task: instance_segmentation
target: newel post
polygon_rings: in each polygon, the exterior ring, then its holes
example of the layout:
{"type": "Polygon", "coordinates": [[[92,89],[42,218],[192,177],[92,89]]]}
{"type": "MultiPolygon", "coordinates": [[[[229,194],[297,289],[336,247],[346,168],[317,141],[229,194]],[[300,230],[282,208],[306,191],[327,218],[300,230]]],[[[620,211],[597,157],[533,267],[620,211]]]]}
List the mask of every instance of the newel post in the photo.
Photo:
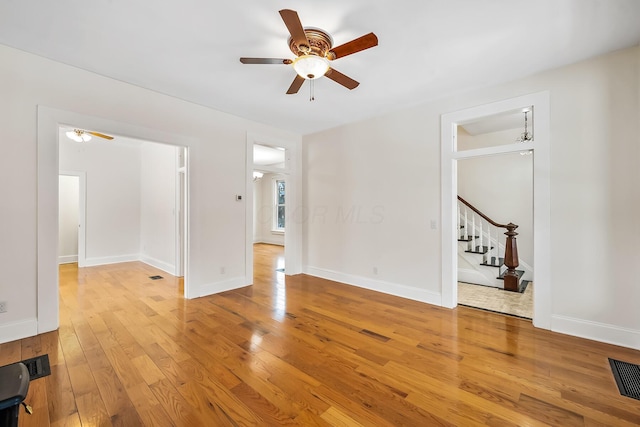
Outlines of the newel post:
{"type": "Polygon", "coordinates": [[[518,292],[519,284],[518,285],[519,279],[516,269],[519,265],[519,264],[516,236],[519,234],[515,230],[519,226],[512,223],[510,223],[506,226],[508,231],[504,233],[507,237],[505,247],[505,251],[504,264],[507,268],[504,274],[504,289],[506,290],[518,292]]]}

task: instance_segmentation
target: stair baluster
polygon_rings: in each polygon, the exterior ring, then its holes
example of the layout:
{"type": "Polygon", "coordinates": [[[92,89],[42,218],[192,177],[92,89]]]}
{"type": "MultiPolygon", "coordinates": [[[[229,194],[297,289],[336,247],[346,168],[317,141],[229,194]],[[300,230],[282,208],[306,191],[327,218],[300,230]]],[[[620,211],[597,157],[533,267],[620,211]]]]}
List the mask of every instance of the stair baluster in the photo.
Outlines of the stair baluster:
{"type": "Polygon", "coordinates": [[[488,248],[487,252],[483,258],[484,259],[484,263],[488,264],[491,263],[492,255],[492,246],[491,231],[491,227],[489,223],[487,226],[487,244],[488,248]]]}
{"type": "Polygon", "coordinates": [[[475,213],[476,212],[472,213],[472,232],[471,237],[472,235],[472,240],[470,240],[468,247],[470,251],[473,251],[474,250],[473,245],[475,242],[476,230],[475,213]]]}
{"type": "MultiPolygon", "coordinates": [[[[484,242],[483,231],[483,222],[481,218],[479,221],[479,244],[478,251],[482,252],[484,250],[483,246],[484,242]]],[[[486,253],[484,253],[483,255],[482,253],[483,261],[484,262],[486,262],[486,253]]]]}
{"type": "Polygon", "coordinates": [[[466,206],[465,205],[464,218],[464,239],[467,240],[468,238],[468,228],[469,230],[468,223],[468,210],[466,206]]]}

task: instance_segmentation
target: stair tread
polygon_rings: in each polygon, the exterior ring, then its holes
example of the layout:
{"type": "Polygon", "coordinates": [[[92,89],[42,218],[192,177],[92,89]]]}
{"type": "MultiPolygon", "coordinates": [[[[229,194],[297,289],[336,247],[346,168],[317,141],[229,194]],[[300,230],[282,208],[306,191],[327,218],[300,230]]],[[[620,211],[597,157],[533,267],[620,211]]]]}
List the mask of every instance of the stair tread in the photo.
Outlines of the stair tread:
{"type": "Polygon", "coordinates": [[[469,242],[475,239],[479,238],[479,236],[468,236],[466,239],[463,237],[458,238],[458,241],[461,242],[469,242]]]}
{"type": "Polygon", "coordinates": [[[483,254],[487,253],[490,249],[493,249],[493,247],[490,248],[486,246],[482,246],[482,249],[480,246],[476,246],[473,250],[466,250],[465,253],[483,254]]]}
{"type": "Polygon", "coordinates": [[[504,259],[503,257],[499,257],[496,262],[496,257],[494,256],[492,256],[490,262],[484,262],[480,263],[480,265],[494,267],[501,267],[503,264],[504,266],[504,259]]]}
{"type": "Polygon", "coordinates": [[[505,264],[501,263],[499,264],[493,263],[491,263],[484,262],[479,264],[479,265],[493,267],[500,267],[505,264]]]}
{"type": "MultiPolygon", "coordinates": [[[[525,272],[522,270],[516,270],[516,272],[518,276],[518,280],[520,280],[524,274],[525,272]]],[[[504,278],[504,272],[497,277],[497,279],[503,280],[504,278]]],[[[505,271],[506,273],[506,270],[505,271]]]]}

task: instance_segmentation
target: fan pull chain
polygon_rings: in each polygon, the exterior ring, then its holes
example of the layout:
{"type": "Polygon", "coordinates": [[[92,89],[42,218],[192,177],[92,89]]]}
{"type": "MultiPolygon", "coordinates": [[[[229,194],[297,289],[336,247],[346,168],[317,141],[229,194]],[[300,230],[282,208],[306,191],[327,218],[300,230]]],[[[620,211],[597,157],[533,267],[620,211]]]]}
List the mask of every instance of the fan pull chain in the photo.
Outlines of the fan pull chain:
{"type": "Polygon", "coordinates": [[[309,100],[310,102],[315,100],[314,91],[314,81],[312,78],[310,81],[310,98],[309,100]]]}

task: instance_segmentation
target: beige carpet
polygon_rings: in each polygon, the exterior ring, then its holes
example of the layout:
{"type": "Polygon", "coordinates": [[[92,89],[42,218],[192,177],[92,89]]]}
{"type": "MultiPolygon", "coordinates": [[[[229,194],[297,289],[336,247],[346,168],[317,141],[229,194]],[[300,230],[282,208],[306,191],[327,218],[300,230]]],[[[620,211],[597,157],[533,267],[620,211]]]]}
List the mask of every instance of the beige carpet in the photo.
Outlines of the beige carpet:
{"type": "Polygon", "coordinates": [[[485,286],[469,284],[458,282],[458,304],[465,305],[517,316],[532,319],[533,309],[533,283],[529,283],[523,293],[511,292],[495,288],[485,286]]]}

